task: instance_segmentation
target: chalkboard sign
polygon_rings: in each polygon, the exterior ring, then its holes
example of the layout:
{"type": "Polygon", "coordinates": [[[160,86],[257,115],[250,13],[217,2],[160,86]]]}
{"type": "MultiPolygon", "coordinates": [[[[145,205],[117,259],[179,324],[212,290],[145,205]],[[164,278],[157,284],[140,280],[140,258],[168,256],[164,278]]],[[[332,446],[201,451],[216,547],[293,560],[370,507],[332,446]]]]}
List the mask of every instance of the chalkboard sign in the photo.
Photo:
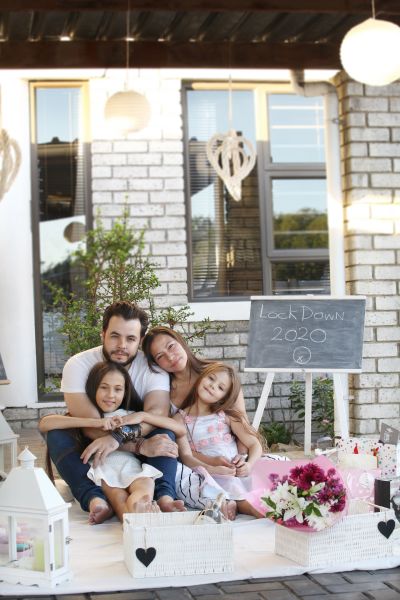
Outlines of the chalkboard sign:
{"type": "Polygon", "coordinates": [[[352,296],[337,298],[325,296],[274,296],[270,297],[252,297],[247,355],[245,367],[245,371],[262,371],[361,372],[363,336],[365,311],[365,298],[352,296]]]}
{"type": "Polygon", "coordinates": [[[0,384],[10,383],[9,382],[9,381],[7,378],[7,377],[4,365],[0,354],[0,384]]]}

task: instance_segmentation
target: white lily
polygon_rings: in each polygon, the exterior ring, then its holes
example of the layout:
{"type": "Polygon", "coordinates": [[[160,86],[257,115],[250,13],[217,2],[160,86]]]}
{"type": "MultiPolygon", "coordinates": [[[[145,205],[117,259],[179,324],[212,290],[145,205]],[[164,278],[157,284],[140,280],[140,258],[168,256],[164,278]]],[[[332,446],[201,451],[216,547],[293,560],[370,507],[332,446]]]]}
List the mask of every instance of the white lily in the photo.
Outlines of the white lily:
{"type": "Polygon", "coordinates": [[[298,523],[304,523],[304,518],[303,513],[309,503],[305,498],[297,496],[297,493],[290,494],[291,498],[288,498],[287,506],[282,520],[286,521],[292,518],[296,519],[298,523]]]}

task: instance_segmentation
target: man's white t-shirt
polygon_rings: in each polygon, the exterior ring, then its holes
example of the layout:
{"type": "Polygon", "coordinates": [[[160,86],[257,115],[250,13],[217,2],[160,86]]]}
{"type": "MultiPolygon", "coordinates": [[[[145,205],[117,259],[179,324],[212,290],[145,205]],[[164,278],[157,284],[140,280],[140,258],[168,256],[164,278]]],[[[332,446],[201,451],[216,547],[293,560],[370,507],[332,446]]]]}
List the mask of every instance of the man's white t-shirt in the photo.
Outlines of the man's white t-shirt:
{"type": "MultiPolygon", "coordinates": [[[[102,350],[102,345],[73,355],[66,363],[63,370],[61,385],[61,391],[65,393],[85,393],[86,382],[90,371],[95,364],[105,360],[102,350]]],[[[159,369],[154,373],[149,367],[143,352],[139,351],[127,370],[130,376],[133,385],[140,398],[143,400],[148,393],[155,390],[170,391],[169,374],[159,369]]]]}

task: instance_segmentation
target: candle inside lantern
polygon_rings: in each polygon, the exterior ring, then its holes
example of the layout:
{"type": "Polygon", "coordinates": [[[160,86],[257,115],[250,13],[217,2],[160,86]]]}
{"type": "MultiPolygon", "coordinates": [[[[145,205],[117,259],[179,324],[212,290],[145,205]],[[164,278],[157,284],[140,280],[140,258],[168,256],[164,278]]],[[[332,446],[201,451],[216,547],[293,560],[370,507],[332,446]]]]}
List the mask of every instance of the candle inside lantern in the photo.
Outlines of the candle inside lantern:
{"type": "Polygon", "coordinates": [[[42,572],[45,570],[44,549],[44,541],[38,538],[33,541],[33,570],[42,572]]]}

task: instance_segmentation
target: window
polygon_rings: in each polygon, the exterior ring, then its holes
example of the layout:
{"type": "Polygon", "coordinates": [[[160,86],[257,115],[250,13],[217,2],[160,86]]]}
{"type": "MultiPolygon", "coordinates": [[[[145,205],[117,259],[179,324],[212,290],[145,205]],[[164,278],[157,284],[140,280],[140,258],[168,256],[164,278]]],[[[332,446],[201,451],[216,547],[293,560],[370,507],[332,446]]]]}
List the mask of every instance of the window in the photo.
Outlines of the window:
{"type": "Polygon", "coordinates": [[[257,151],[256,166],[242,183],[242,199],[238,202],[234,201],[222,182],[210,165],[206,156],[206,142],[216,133],[226,133],[230,127],[228,119],[229,93],[227,89],[208,89],[193,84],[186,87],[186,159],[188,179],[187,194],[189,219],[190,267],[190,300],[219,299],[223,298],[244,299],[256,294],[282,294],[329,293],[328,229],[325,173],[324,120],[323,102],[321,97],[300,97],[290,93],[276,93],[261,85],[249,85],[232,91],[232,121],[236,130],[253,143],[257,151]]]}
{"type": "Polygon", "coordinates": [[[86,87],[83,83],[51,84],[32,83],[31,88],[32,118],[33,184],[33,226],[35,273],[36,329],[38,355],[38,378],[40,391],[49,386],[53,377],[60,375],[65,359],[61,337],[57,330],[59,326],[59,314],[52,308],[53,294],[48,284],[54,284],[67,290],[80,291],[74,289],[75,277],[70,262],[71,253],[76,249],[87,228],[88,200],[87,146],[84,128],[86,120],[84,114],[86,87]]]}

